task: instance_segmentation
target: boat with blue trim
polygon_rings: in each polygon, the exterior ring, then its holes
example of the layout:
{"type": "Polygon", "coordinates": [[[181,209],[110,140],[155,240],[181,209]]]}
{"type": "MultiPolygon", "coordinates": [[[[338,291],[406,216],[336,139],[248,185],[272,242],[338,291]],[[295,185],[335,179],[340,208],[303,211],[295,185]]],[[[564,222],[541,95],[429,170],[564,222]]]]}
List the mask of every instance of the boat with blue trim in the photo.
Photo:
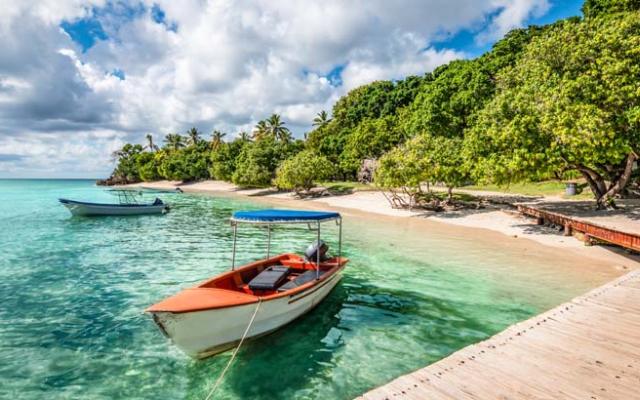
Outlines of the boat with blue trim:
{"type": "Polygon", "coordinates": [[[342,243],[342,217],[337,212],[285,210],[236,211],[230,220],[233,231],[233,249],[231,270],[208,280],[197,286],[186,289],[149,307],[145,311],[151,314],[160,331],[185,353],[193,358],[203,358],[228,350],[243,340],[267,334],[276,330],[311,310],[323,300],[337,284],[348,259],[341,256],[342,243]],[[272,226],[283,224],[305,224],[317,234],[317,240],[301,255],[289,253],[271,256],[270,250],[272,226]],[[239,223],[265,226],[268,236],[266,258],[235,268],[237,232],[239,223]],[[327,244],[321,240],[321,223],[336,222],[339,232],[337,256],[329,256],[327,244]]]}
{"type": "Polygon", "coordinates": [[[129,190],[112,190],[111,192],[118,196],[119,203],[98,203],[79,201],[61,198],[59,202],[65,206],[75,216],[121,216],[136,215],[163,214],[169,211],[169,205],[163,202],[161,199],[157,198],[151,203],[139,203],[135,197],[135,193],[129,190]]]}

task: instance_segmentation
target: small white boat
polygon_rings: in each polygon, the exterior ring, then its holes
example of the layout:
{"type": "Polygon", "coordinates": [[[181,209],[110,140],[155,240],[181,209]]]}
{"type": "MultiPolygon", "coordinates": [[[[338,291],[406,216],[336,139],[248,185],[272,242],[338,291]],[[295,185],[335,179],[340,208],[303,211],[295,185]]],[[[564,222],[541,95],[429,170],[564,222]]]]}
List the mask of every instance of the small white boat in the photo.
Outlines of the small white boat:
{"type": "Polygon", "coordinates": [[[158,214],[163,214],[169,211],[169,205],[165,203],[160,199],[156,198],[153,203],[138,203],[132,193],[126,190],[113,190],[119,197],[119,204],[105,203],[97,203],[78,201],[66,199],[59,199],[60,203],[67,207],[73,216],[118,216],[135,215],[158,214]]]}
{"type": "Polygon", "coordinates": [[[266,258],[235,269],[232,260],[232,269],[195,287],[184,290],[148,308],[161,332],[186,354],[195,358],[204,358],[227,350],[235,346],[242,340],[267,334],[283,326],[309,311],[323,300],[340,280],[342,271],[349,259],[341,257],[341,238],[342,226],[340,214],[331,212],[280,210],[235,212],[231,220],[234,232],[233,259],[235,260],[236,235],[238,223],[246,223],[266,225],[269,233],[269,241],[266,258]],[[318,240],[306,250],[305,256],[293,254],[282,254],[270,258],[269,251],[272,224],[302,223],[317,231],[318,240]],[[320,223],[334,220],[338,224],[340,235],[337,257],[327,257],[328,246],[320,240],[320,223]]]}

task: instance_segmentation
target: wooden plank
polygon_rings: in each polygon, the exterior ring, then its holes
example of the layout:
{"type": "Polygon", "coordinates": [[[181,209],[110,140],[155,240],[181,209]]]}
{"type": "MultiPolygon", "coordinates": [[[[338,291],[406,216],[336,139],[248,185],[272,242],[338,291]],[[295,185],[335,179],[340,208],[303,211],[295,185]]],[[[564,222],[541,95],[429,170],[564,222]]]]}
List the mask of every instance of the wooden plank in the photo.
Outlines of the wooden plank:
{"type": "Polygon", "coordinates": [[[618,279],[529,320],[516,324],[487,340],[467,347],[431,365],[395,380],[363,395],[365,399],[546,399],[625,399],[640,398],[640,285],[640,271],[633,271],[618,279]]]}
{"type": "Polygon", "coordinates": [[[557,212],[546,210],[523,204],[517,205],[518,211],[524,215],[536,218],[543,221],[545,220],[564,227],[566,231],[575,231],[580,232],[590,237],[636,251],[640,251],[640,234],[605,226],[580,218],[568,215],[564,215],[557,212]]]}

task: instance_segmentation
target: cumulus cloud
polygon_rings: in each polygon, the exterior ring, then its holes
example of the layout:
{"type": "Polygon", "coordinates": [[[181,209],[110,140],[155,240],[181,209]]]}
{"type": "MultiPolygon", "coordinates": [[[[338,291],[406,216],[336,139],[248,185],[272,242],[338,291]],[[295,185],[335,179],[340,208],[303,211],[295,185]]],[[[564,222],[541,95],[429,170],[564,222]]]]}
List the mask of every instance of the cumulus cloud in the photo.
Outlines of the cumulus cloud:
{"type": "Polygon", "coordinates": [[[501,11],[493,18],[489,27],[476,38],[479,43],[485,44],[498,39],[503,36],[509,31],[522,26],[526,20],[532,17],[539,17],[548,12],[550,5],[549,0],[494,0],[494,6],[501,11]]]}
{"type": "Polygon", "coordinates": [[[453,59],[466,56],[461,51],[431,45],[445,32],[483,28],[478,40],[489,41],[549,9],[548,0],[356,0],[352,1],[332,0],[296,2],[254,0],[241,3],[230,0],[202,1],[145,0],[128,4],[98,0],[12,1],[0,10],[0,116],[0,175],[40,172],[77,175],[103,175],[109,172],[109,154],[127,140],[141,141],[146,132],[155,132],[158,143],[166,132],[181,132],[194,125],[207,133],[216,128],[233,133],[250,129],[257,121],[277,111],[299,136],[308,128],[313,117],[319,110],[329,110],[337,98],[356,87],[378,79],[399,79],[412,74],[419,75],[453,59]],[[89,45],[78,42],[61,27],[87,20],[103,30],[89,45]]]}

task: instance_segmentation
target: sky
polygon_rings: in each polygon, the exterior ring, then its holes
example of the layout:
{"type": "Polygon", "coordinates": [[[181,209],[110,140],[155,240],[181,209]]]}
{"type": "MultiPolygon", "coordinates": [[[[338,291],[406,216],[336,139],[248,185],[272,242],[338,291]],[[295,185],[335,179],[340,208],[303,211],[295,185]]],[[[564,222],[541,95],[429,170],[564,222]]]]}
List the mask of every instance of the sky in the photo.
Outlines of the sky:
{"type": "Polygon", "coordinates": [[[313,117],[321,110],[331,111],[332,104],[351,89],[376,80],[398,80],[410,75],[421,75],[450,60],[477,57],[511,29],[545,23],[580,14],[581,0],[307,0],[303,1],[263,0],[154,0],[128,1],[88,0],[23,0],[4,3],[0,10],[0,178],[95,178],[108,176],[114,166],[110,154],[127,142],[142,143],[149,132],[160,145],[166,133],[182,133],[194,125],[208,137],[213,129],[223,130],[232,139],[239,131],[251,131],[256,122],[278,112],[297,138],[309,130],[313,117]]]}

